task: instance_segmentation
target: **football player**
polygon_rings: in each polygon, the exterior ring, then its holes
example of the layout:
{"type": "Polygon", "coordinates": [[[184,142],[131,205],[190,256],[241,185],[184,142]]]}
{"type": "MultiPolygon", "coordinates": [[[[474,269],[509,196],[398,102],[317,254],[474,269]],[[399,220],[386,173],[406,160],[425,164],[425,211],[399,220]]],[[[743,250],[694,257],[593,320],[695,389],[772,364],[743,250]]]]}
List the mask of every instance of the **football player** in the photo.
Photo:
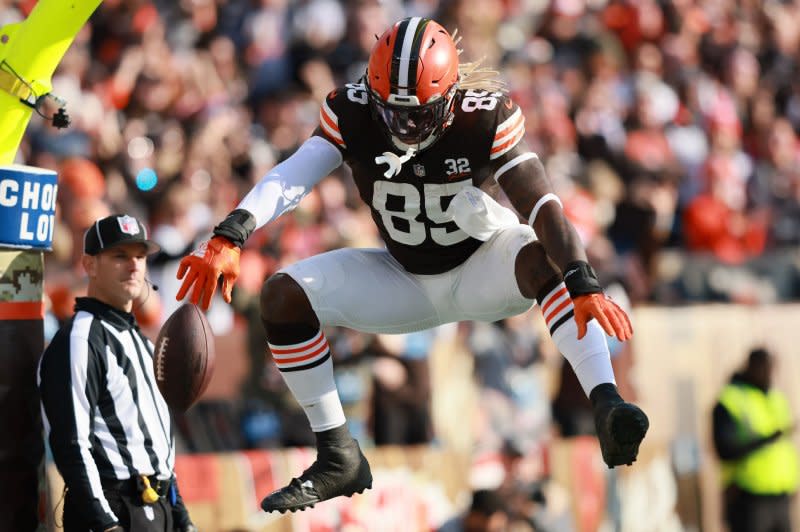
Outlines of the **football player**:
{"type": "Polygon", "coordinates": [[[284,268],[266,281],[261,296],[262,317],[273,358],[292,394],[304,410],[317,439],[317,458],[310,468],[262,501],[264,511],[298,511],[335,496],[349,496],[372,486],[370,467],[354,438],[349,434],[333,377],[331,351],[322,329],[327,326],[341,326],[372,333],[404,333],[462,320],[494,321],[526,311],[538,301],[554,342],[573,367],[594,407],[596,426],[604,460],[609,467],[634,462],[649,422],[644,412],[618,396],[605,334],[626,341],[633,333],[627,314],[604,294],[576,232],[564,214],[537,155],[525,147],[523,111],[503,92],[493,73],[472,63],[460,64],[455,41],[441,25],[427,18],[415,17],[400,20],[379,37],[370,56],[365,77],[331,92],[322,104],[318,129],[293,155],[273,168],[214,230],[214,236],[181,262],[177,277],[184,279],[176,298],[189,297],[206,309],[222,275],[224,299],[229,302],[239,268],[240,249],[253,231],[294,208],[316,183],[346,161],[387,249],[339,249],[309,258],[284,268]],[[499,185],[523,220],[483,192],[499,185]]]}

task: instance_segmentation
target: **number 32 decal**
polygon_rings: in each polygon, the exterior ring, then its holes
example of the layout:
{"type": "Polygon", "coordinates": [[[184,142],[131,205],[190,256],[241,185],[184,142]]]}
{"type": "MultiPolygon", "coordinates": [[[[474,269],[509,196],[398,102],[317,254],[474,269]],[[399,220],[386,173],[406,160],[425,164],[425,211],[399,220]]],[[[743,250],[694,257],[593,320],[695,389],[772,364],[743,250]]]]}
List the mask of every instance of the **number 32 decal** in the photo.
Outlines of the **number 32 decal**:
{"type": "Polygon", "coordinates": [[[425,214],[428,223],[418,220],[422,212],[421,193],[413,184],[379,180],[374,183],[372,206],[380,213],[385,227],[391,238],[399,243],[412,246],[422,244],[428,236],[438,245],[449,246],[468,239],[468,235],[459,228],[448,232],[447,227],[437,227],[433,224],[441,225],[452,221],[452,217],[442,209],[442,198],[455,196],[462,188],[471,184],[471,180],[441,184],[424,183],[423,195],[425,202],[425,214]],[[389,195],[403,198],[403,210],[397,211],[386,208],[389,195]],[[395,224],[395,218],[407,222],[402,229],[395,224]]]}

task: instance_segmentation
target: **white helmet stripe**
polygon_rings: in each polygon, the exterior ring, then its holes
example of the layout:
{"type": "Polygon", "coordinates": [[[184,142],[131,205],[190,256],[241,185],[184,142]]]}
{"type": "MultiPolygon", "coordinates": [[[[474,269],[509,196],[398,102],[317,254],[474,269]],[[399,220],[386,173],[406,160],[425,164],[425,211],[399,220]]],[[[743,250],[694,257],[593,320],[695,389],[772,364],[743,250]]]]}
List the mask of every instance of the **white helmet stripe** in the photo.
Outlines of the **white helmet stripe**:
{"type": "Polygon", "coordinates": [[[412,47],[416,33],[417,27],[422,19],[421,17],[412,17],[409,21],[404,36],[399,64],[398,80],[399,92],[400,95],[408,95],[408,90],[402,87],[408,87],[410,75],[410,67],[412,63],[411,58],[412,47]]]}

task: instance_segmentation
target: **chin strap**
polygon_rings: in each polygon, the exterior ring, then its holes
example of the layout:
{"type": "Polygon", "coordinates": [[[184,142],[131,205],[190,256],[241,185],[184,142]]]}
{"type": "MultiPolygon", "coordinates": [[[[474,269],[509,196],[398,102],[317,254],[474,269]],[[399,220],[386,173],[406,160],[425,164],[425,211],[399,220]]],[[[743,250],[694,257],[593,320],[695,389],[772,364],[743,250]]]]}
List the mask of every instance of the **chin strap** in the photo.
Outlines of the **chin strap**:
{"type": "Polygon", "coordinates": [[[402,157],[392,152],[383,152],[383,155],[375,157],[375,163],[378,165],[383,164],[387,164],[388,168],[383,175],[388,179],[399,174],[403,163],[407,162],[409,160],[415,155],[416,151],[415,147],[409,147],[405,154],[402,157]]]}

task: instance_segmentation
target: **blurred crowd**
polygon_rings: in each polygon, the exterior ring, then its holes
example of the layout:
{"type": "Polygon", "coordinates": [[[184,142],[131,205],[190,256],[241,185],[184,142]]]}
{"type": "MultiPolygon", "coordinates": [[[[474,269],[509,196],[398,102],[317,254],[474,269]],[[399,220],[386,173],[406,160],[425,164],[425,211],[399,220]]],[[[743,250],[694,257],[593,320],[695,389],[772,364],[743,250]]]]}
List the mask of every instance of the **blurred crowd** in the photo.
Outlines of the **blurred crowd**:
{"type": "MultiPolygon", "coordinates": [[[[603,280],[623,282],[634,303],[721,300],[770,303],[799,297],[797,247],[800,242],[800,185],[797,132],[800,128],[800,85],[797,81],[800,8],[795,1],[671,0],[452,0],[440,1],[227,0],[105,0],[65,56],[53,80],[53,93],[66,100],[73,126],[61,131],[35,116],[19,154],[20,162],[60,170],[59,228],[48,271],[73,269],[81,247],[74,244],[90,220],[109,210],[127,210],[148,220],[165,251],[164,267],[204,235],[270,167],[295,149],[316,126],[319,101],[336,85],[360,80],[374,38],[393,21],[407,15],[432,15],[461,36],[462,56],[497,68],[526,115],[527,141],[541,157],[603,280]]],[[[287,262],[340,245],[375,245],[377,234],[344,169],[325,180],[294,215],[262,231],[247,248],[240,291],[255,293],[264,274],[287,262]]],[[[22,19],[35,3],[29,0],[13,2],[0,12],[2,24],[22,19]]]]}
{"type": "MultiPolygon", "coordinates": [[[[162,250],[151,266],[151,281],[160,287],[136,307],[141,324],[155,330],[177,306],[177,264],[269,169],[295,150],[317,125],[319,102],[337,85],[361,79],[375,36],[404,15],[432,16],[461,37],[462,57],[497,69],[526,116],[527,142],[538,153],[604,284],[613,286],[631,303],[674,304],[699,301],[774,302],[800,298],[800,150],[800,1],[791,0],[104,0],[75,40],[53,78],[53,93],[65,100],[73,125],[61,131],[34,115],[19,153],[17,162],[59,170],[58,218],[52,252],[45,255],[49,328],[70,314],[79,283],[83,231],[92,221],[111,212],[128,212],[147,221],[162,250]]],[[[584,400],[565,370],[560,390],[537,370],[558,360],[535,312],[497,324],[466,324],[395,338],[331,330],[339,387],[356,435],[371,438],[375,444],[436,442],[429,353],[443,342],[464,348],[481,395],[474,448],[525,451],[540,444],[553,417],[564,434],[590,432],[584,400]]],[[[215,300],[208,315],[219,338],[241,331],[247,367],[234,389],[237,402],[201,403],[181,421],[187,451],[310,443],[291,418],[304,414],[293,406],[273,365],[264,359],[265,343],[259,319],[258,296],[264,278],[284,264],[340,246],[380,246],[378,232],[343,167],[322,181],[294,212],[253,235],[242,254],[242,271],[230,306],[215,300]]],[[[0,26],[23,19],[36,0],[13,0],[0,8],[0,26]]],[[[619,346],[611,346],[626,361],[632,356],[619,346]]]]}

